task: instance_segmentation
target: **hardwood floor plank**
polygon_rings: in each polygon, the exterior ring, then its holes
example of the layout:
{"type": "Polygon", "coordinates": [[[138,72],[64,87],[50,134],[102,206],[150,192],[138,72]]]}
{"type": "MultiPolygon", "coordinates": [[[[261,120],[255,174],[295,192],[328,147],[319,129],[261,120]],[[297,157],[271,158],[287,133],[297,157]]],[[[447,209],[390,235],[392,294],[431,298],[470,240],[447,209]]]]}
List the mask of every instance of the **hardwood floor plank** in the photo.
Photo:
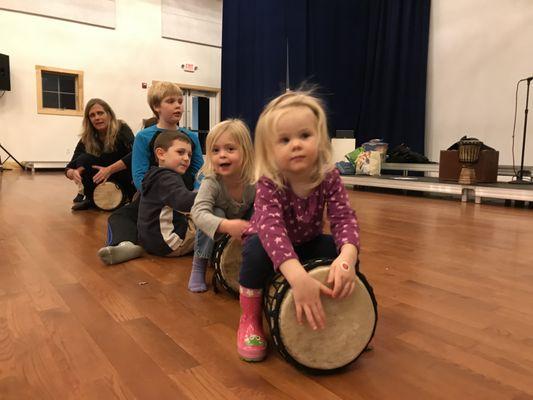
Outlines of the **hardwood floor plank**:
{"type": "Polygon", "coordinates": [[[151,398],[179,398],[185,396],[159,367],[139,346],[126,332],[85,290],[81,285],[63,285],[57,289],[93,339],[102,350],[118,373],[122,381],[126,384],[135,396],[146,399],[151,398]]]}
{"type": "Polygon", "coordinates": [[[24,263],[17,264],[16,267],[15,272],[20,282],[23,282],[26,291],[32,300],[33,305],[37,311],[43,311],[53,309],[61,309],[68,312],[68,307],[56,290],[50,283],[37,262],[33,260],[29,260],[24,263]]]}
{"type": "Polygon", "coordinates": [[[125,321],[122,325],[130,335],[141,347],[158,365],[166,374],[172,376],[180,373],[184,370],[188,370],[196,367],[200,364],[185,351],[148,318],[140,318],[135,320],[125,321]]]}
{"type": "Polygon", "coordinates": [[[79,322],[71,313],[56,309],[39,313],[49,336],[58,350],[54,356],[58,364],[72,372],[78,384],[79,397],[90,397],[100,392],[106,392],[110,398],[127,399],[134,398],[122,381],[106,356],[79,322]],[[91,388],[92,384],[98,388],[94,393],[91,388]]]}
{"type": "Polygon", "coordinates": [[[112,316],[115,321],[119,322],[138,319],[143,316],[142,315],[133,304],[129,302],[122,296],[110,285],[102,278],[95,274],[90,274],[94,276],[80,278],[79,282],[93,297],[97,298],[100,305],[112,316]]]}
{"type": "Polygon", "coordinates": [[[489,379],[474,372],[465,370],[461,365],[453,365],[437,355],[422,352],[418,349],[397,339],[376,340],[375,346],[376,352],[381,352],[383,366],[394,371],[398,375],[414,386],[419,387],[428,392],[429,398],[448,399],[493,400],[512,399],[526,394],[518,390],[508,388],[496,381],[489,379]]]}
{"type": "MultiPolygon", "coordinates": [[[[503,326],[501,330],[487,329],[479,330],[464,324],[458,323],[443,316],[405,305],[401,304],[388,311],[388,317],[383,319],[387,322],[392,319],[390,324],[398,333],[398,325],[405,327],[400,333],[408,331],[409,326],[423,327],[429,324],[434,327],[433,332],[433,337],[441,339],[452,337],[450,333],[454,335],[457,334],[463,337],[469,338],[471,342],[470,346],[462,346],[464,349],[469,348],[473,349],[477,346],[481,345],[493,348],[497,354],[505,354],[509,357],[519,360],[527,366],[533,359],[533,354],[531,351],[531,343],[525,341],[521,338],[513,337],[503,326]]],[[[447,341],[448,345],[449,344],[458,346],[458,342],[447,341]]]]}
{"type": "Polygon", "coordinates": [[[119,400],[133,400],[137,398],[130,393],[123,385],[123,384],[112,379],[102,378],[83,385],[80,388],[80,400],[98,400],[102,399],[119,400]]]}
{"type": "Polygon", "coordinates": [[[184,393],[192,399],[211,399],[232,400],[236,400],[240,399],[229,389],[220,382],[216,377],[212,375],[202,366],[198,366],[177,373],[171,374],[171,377],[184,393]]]}
{"type": "Polygon", "coordinates": [[[481,375],[496,381],[513,387],[524,392],[529,395],[533,395],[533,373],[525,370],[519,372],[511,370],[505,366],[468,352],[456,347],[420,334],[414,331],[410,331],[403,334],[399,335],[399,339],[421,350],[442,358],[454,364],[458,364],[465,369],[481,375]]]}
{"type": "Polygon", "coordinates": [[[0,361],[0,379],[6,383],[8,391],[17,390],[15,386],[25,393],[31,393],[33,398],[52,399],[61,398],[72,399],[76,398],[77,381],[71,370],[62,368],[55,357],[57,350],[53,342],[48,335],[29,297],[25,292],[17,295],[3,297],[0,301],[1,356],[0,361]]]}

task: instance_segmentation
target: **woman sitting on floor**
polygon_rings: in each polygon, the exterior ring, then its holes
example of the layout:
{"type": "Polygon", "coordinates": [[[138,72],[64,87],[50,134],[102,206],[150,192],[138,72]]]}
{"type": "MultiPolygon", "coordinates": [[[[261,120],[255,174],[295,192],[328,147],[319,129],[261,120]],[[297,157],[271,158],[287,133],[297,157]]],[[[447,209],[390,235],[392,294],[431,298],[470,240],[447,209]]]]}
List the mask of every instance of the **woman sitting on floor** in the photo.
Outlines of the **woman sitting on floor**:
{"type": "Polygon", "coordinates": [[[109,105],[103,100],[96,98],[88,101],[84,111],[83,126],[81,137],[77,145],[72,159],[67,166],[65,173],[67,177],[79,185],[83,185],[84,199],[77,198],[71,210],[84,210],[94,206],[93,193],[96,186],[110,179],[119,185],[127,197],[131,198],[135,191],[132,181],[131,172],[131,152],[134,139],[133,133],[129,126],[122,120],[117,120],[115,114],[109,105]]]}

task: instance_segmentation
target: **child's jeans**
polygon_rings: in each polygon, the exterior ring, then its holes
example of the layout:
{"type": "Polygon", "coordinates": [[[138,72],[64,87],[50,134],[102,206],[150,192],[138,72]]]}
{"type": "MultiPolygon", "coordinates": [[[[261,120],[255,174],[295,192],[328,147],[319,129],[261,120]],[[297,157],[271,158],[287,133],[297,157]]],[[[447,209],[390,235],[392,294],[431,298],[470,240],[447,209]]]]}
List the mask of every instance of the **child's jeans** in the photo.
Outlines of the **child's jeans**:
{"type": "MultiPolygon", "coordinates": [[[[214,248],[215,240],[211,238],[200,229],[197,227],[195,239],[194,253],[194,257],[199,258],[210,259],[214,248]]],[[[213,213],[215,215],[222,218],[225,218],[225,213],[222,209],[218,208],[214,208],[213,213]]],[[[215,234],[216,240],[219,240],[219,235],[215,234]]]]}

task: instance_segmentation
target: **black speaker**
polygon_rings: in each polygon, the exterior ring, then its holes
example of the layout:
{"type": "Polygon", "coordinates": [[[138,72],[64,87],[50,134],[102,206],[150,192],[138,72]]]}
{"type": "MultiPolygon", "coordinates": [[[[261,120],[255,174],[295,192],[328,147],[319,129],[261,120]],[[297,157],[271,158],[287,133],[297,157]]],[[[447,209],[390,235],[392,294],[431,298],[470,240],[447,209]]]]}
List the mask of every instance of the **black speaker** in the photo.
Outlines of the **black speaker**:
{"type": "Polygon", "coordinates": [[[11,90],[10,79],[9,56],[2,54],[0,54],[0,91],[9,91],[11,90]]]}

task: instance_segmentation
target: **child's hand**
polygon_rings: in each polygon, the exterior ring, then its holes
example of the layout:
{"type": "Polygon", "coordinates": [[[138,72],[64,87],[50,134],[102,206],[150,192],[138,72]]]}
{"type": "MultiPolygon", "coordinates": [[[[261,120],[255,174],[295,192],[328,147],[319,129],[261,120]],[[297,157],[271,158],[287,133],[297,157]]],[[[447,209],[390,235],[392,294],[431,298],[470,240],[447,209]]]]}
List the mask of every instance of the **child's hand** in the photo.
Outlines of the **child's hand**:
{"type": "Polygon", "coordinates": [[[323,329],[325,326],[325,313],[323,309],[320,297],[321,293],[331,296],[333,291],[320,282],[310,276],[296,258],[287,260],[280,265],[279,269],[292,287],[295,304],[297,320],[301,325],[303,322],[303,313],[311,328],[315,330],[318,328],[323,329]]]}
{"type": "Polygon", "coordinates": [[[291,283],[293,292],[296,310],[296,314],[299,324],[303,324],[303,313],[312,330],[316,330],[318,328],[323,329],[325,326],[325,313],[321,303],[320,294],[322,293],[329,296],[332,296],[332,290],[312,277],[306,272],[291,283]]]}
{"type": "Polygon", "coordinates": [[[98,172],[94,175],[93,180],[96,184],[105,183],[112,173],[111,172],[111,168],[109,167],[104,167],[96,165],[93,165],[92,168],[98,170],[98,172]]]}
{"type": "Polygon", "coordinates": [[[243,233],[250,225],[249,221],[238,219],[234,219],[230,220],[226,219],[222,221],[219,227],[220,232],[229,234],[233,238],[237,240],[241,241],[241,237],[243,233]]]}
{"type": "Polygon", "coordinates": [[[335,259],[331,265],[327,281],[329,284],[333,284],[333,290],[332,297],[341,299],[350,296],[355,288],[355,262],[344,259],[341,255],[335,259]]]}

